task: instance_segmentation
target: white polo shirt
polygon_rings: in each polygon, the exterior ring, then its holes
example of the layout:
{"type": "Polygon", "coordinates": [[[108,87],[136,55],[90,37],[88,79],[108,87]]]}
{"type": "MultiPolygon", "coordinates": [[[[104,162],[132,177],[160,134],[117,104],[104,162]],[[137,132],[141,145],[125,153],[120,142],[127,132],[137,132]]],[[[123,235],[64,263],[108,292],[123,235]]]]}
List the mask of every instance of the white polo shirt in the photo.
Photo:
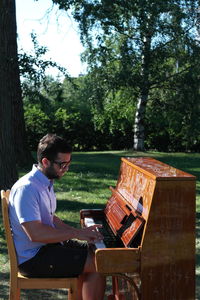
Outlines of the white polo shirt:
{"type": "Polygon", "coordinates": [[[51,182],[40,170],[38,170],[36,165],[33,165],[32,170],[27,174],[19,179],[14,185],[11,190],[9,201],[9,215],[12,229],[13,233],[14,242],[17,254],[18,264],[20,264],[34,257],[43,244],[44,243],[31,242],[29,238],[22,228],[21,223],[39,220],[43,223],[54,227],[53,220],[53,216],[56,209],[56,197],[53,188],[52,180],[51,182]]]}

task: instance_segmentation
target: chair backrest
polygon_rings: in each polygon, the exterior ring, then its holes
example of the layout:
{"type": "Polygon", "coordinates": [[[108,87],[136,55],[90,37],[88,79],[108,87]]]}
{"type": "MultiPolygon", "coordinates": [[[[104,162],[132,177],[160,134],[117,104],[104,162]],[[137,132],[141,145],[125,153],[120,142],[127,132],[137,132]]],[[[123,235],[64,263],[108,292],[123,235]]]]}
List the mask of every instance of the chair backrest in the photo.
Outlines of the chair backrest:
{"type": "Polygon", "coordinates": [[[8,253],[10,262],[10,271],[12,275],[16,275],[18,273],[18,269],[17,258],[14,244],[13,239],[12,232],[10,224],[9,216],[8,212],[9,200],[9,196],[10,192],[8,189],[7,191],[1,190],[1,201],[2,209],[3,221],[5,232],[6,240],[8,249],[8,253]]]}

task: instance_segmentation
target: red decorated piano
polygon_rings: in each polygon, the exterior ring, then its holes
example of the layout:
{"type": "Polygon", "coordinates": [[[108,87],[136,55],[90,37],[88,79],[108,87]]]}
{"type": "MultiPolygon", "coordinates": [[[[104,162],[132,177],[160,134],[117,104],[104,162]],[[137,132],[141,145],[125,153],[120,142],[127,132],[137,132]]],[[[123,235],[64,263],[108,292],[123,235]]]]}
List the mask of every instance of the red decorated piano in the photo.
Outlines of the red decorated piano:
{"type": "Polygon", "coordinates": [[[80,210],[81,226],[89,226],[95,224],[102,224],[101,230],[104,237],[104,241],[97,243],[94,247],[96,266],[97,270],[103,274],[112,276],[112,292],[107,299],[160,300],[195,300],[195,201],[196,177],[149,157],[140,157],[134,158],[122,157],[118,180],[115,188],[110,187],[111,195],[106,204],[104,209],[94,209],[80,210]]]}

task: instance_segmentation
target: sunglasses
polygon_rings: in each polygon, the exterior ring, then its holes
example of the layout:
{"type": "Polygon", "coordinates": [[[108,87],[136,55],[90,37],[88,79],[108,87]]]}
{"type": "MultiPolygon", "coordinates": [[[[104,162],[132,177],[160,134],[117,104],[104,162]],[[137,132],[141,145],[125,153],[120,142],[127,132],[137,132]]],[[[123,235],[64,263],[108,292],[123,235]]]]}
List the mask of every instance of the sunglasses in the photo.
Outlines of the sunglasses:
{"type": "Polygon", "coordinates": [[[62,170],[67,168],[67,166],[68,168],[71,162],[71,160],[69,161],[65,161],[61,162],[57,161],[51,161],[54,163],[58,165],[61,170],[62,168],[62,170]]]}

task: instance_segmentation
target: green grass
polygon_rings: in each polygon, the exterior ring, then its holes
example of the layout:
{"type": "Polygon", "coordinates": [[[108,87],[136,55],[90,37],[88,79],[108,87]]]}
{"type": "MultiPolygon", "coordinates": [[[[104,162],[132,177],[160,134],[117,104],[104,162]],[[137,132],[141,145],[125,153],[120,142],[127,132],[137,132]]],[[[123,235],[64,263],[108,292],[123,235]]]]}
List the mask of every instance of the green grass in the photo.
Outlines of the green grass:
{"type": "MultiPolygon", "coordinates": [[[[78,227],[80,219],[79,214],[79,210],[86,208],[103,208],[110,195],[109,186],[115,186],[118,176],[121,156],[150,156],[155,158],[177,168],[197,176],[196,203],[196,237],[197,235],[196,244],[196,299],[200,299],[200,154],[170,153],[146,152],[145,153],[139,152],[112,151],[112,152],[81,152],[73,154],[70,170],[61,180],[55,182],[55,190],[58,202],[57,209],[57,215],[70,225],[78,227]]],[[[6,244],[4,238],[4,233],[2,225],[2,220],[0,220],[0,299],[4,300],[8,299],[9,273],[9,269],[6,244]]],[[[66,293],[62,290],[53,291],[50,290],[40,291],[23,291],[22,296],[22,300],[29,299],[27,300],[38,299],[66,299],[66,293]]]]}

